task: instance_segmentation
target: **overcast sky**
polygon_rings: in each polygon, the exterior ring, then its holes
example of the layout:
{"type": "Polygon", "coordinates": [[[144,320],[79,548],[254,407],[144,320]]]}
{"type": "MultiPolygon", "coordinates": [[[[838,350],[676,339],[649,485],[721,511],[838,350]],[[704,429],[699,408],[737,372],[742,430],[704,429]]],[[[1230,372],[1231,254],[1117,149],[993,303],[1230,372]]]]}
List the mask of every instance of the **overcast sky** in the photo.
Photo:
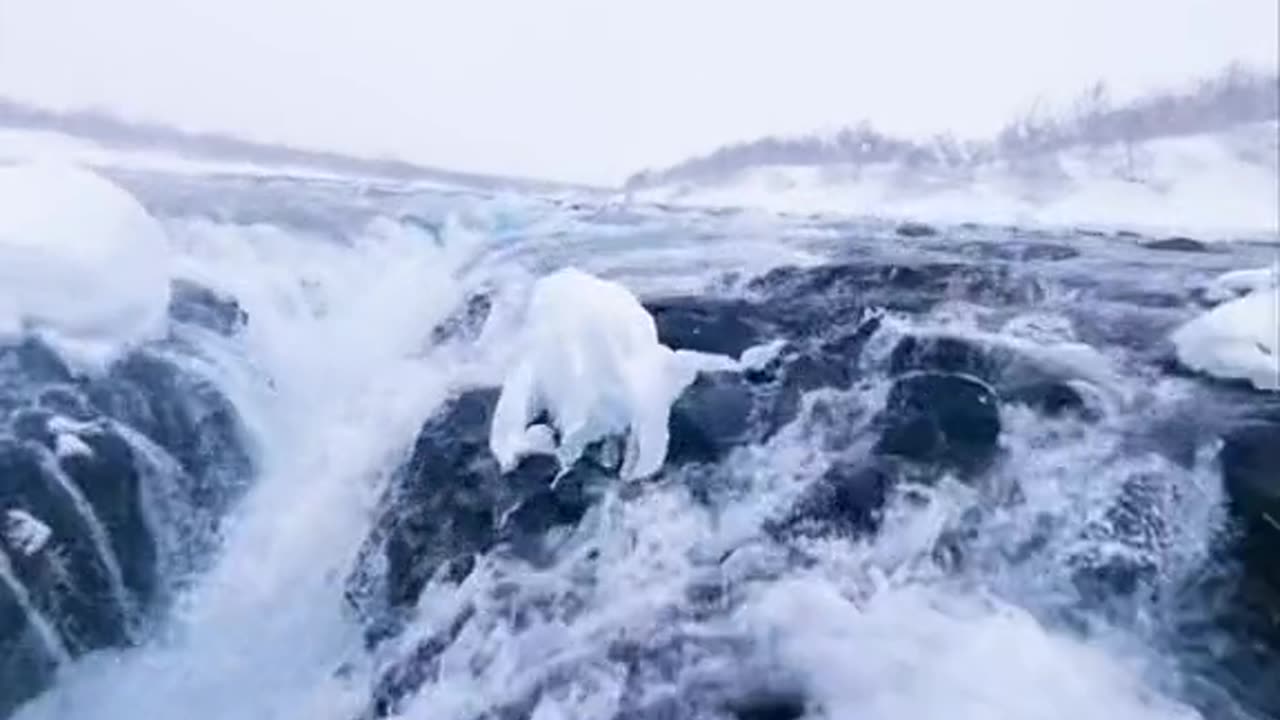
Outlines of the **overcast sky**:
{"type": "Polygon", "coordinates": [[[1059,99],[1102,77],[1122,95],[1215,71],[1231,60],[1276,66],[1279,0],[487,0],[0,0],[0,94],[62,108],[91,105],[194,129],[229,131],[257,139],[401,158],[460,169],[611,183],[642,167],[669,163],[728,141],[847,125],[864,118],[889,131],[918,134],[949,130],[962,134],[985,134],[1039,97],[1059,99]]]}

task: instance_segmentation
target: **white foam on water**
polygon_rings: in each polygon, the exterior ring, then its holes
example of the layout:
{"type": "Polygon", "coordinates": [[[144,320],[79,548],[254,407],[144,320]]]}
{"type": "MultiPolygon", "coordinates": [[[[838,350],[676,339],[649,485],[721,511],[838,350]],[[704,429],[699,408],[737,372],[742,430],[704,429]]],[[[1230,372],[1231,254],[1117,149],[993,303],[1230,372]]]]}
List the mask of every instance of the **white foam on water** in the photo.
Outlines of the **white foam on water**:
{"type": "Polygon", "coordinates": [[[801,673],[807,689],[827,711],[823,716],[832,720],[895,720],[903,717],[924,720],[1014,720],[1103,717],[1119,720],[1194,718],[1197,714],[1149,692],[1133,669],[1082,641],[1046,629],[1026,611],[995,598],[943,592],[920,585],[889,586],[855,602],[829,583],[810,580],[793,580],[774,584],[744,611],[745,621],[774,646],[773,650],[788,667],[801,673]]]}

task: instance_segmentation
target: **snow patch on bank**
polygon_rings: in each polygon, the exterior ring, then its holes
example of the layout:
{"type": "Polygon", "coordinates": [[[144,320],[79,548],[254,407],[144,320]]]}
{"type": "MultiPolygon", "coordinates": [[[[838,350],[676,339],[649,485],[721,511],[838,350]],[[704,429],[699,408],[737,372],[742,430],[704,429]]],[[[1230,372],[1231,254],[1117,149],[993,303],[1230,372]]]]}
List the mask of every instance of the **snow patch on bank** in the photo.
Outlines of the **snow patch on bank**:
{"type": "Polygon", "coordinates": [[[701,370],[737,368],[737,363],[730,358],[670,349],[659,343],[655,323],[634,295],[620,284],[604,280],[570,267],[539,279],[533,289],[520,359],[506,377],[494,415],[489,447],[505,469],[511,469],[523,455],[554,449],[563,467],[571,465],[591,443],[606,436],[626,434],[627,444],[621,473],[624,478],[641,478],[655,473],[667,456],[669,407],[701,370]],[[544,412],[560,432],[558,445],[545,425],[530,425],[544,412]]]}
{"type": "Polygon", "coordinates": [[[1277,122],[1245,125],[1223,133],[1157,139],[1121,146],[1079,147],[1010,162],[1005,160],[952,168],[914,168],[895,163],[813,166],[761,165],[715,181],[667,184],[639,191],[632,198],[640,201],[706,207],[744,206],[797,214],[823,213],[923,220],[941,223],[978,222],[1003,225],[1088,226],[1189,233],[1215,238],[1242,236],[1274,239],[1280,228],[1277,122]]]}
{"type": "Polygon", "coordinates": [[[1248,294],[1220,305],[1178,329],[1172,336],[1180,362],[1191,369],[1224,379],[1245,380],[1261,390],[1280,390],[1280,289],[1277,285],[1278,268],[1272,268],[1228,273],[1209,286],[1210,295],[1221,296],[1244,289],[1248,294]]]}
{"type": "Polygon", "coordinates": [[[93,172],[71,166],[44,163],[0,167],[0,341],[34,333],[82,368],[102,367],[128,348],[164,334],[170,293],[169,246],[164,230],[129,193],[93,172]]]}

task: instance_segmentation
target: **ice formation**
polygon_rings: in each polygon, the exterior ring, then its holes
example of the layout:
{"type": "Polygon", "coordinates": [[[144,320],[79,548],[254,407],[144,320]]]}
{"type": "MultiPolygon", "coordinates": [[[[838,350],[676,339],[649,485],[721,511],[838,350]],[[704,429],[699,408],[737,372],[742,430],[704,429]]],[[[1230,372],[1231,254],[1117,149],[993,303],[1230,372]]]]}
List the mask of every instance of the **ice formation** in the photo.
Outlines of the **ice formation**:
{"type": "Polygon", "coordinates": [[[1265,267],[1228,272],[1219,276],[1204,286],[1205,299],[1215,302],[1219,302],[1235,298],[1250,293],[1276,287],[1280,282],[1280,267],[1265,267]]]}
{"type": "Polygon", "coordinates": [[[1249,294],[1222,304],[1182,326],[1172,336],[1180,361],[1189,368],[1223,379],[1246,380],[1260,390],[1280,390],[1280,288],[1259,281],[1262,276],[1255,273],[1228,274],[1221,285],[1246,284],[1254,288],[1249,294]]]}
{"type": "Polygon", "coordinates": [[[163,333],[169,296],[168,243],[163,229],[128,192],[89,170],[47,163],[0,167],[0,340],[30,333],[40,336],[78,366],[101,366],[129,347],[163,333]]]}
{"type": "Polygon", "coordinates": [[[504,468],[513,467],[521,456],[547,448],[547,429],[529,425],[544,411],[561,434],[554,451],[565,468],[578,458],[589,444],[606,436],[626,433],[627,443],[621,474],[625,478],[645,477],[657,471],[665,458],[668,441],[668,418],[671,405],[700,370],[733,368],[735,360],[706,354],[672,350],[659,343],[654,320],[627,288],[570,267],[539,279],[533,290],[528,320],[520,346],[521,358],[505,379],[491,429],[490,448],[504,468]]]}

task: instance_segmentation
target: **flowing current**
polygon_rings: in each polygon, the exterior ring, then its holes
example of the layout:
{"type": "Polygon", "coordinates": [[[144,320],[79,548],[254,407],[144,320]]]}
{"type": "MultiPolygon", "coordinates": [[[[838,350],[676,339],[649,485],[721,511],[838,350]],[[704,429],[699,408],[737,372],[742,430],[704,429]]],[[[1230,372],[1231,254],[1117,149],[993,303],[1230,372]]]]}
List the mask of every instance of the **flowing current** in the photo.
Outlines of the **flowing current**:
{"type": "MultiPolygon", "coordinates": [[[[162,600],[142,609],[120,600],[125,635],[78,650],[59,647],[57,610],[36,610],[37,594],[17,593],[49,660],[42,690],[11,711],[20,720],[278,720],[398,717],[437,720],[915,718],[1264,718],[1276,711],[1270,626],[1255,605],[1216,454],[1238,408],[1271,402],[1267,395],[1213,383],[1171,368],[1163,340],[1201,310],[1191,289],[1225,271],[1268,264],[1268,248],[1235,243],[1207,253],[1154,251],[1127,237],[970,226],[900,234],[884,223],[599,204],[537,197],[392,187],[353,182],[134,175],[118,178],[164,226],[175,257],[173,275],[234,301],[247,319],[235,333],[190,331],[163,352],[168,363],[207,380],[235,411],[248,461],[233,472],[204,472],[209,493],[235,483],[222,512],[161,498],[168,454],[158,450],[138,501],[156,541],[162,600]],[[459,405],[479,388],[498,388],[524,350],[518,341],[536,279],[568,266],[624,285],[647,305],[665,342],[685,332],[692,348],[737,357],[752,347],[772,379],[690,385],[690,426],[673,426],[668,464],[650,479],[605,478],[575,510],[517,512],[575,475],[552,472],[532,490],[488,486],[488,426],[459,405]],[[997,434],[979,432],[988,415],[962,417],[948,448],[921,460],[887,440],[893,408],[930,413],[906,396],[921,378],[941,383],[922,402],[943,401],[990,385],[1000,396],[997,434]],[[1004,369],[972,382],[971,348],[983,348],[1004,369]],[[525,538],[491,533],[476,513],[503,527],[531,516],[525,538]],[[721,348],[711,336],[741,321],[752,329],[721,348]]],[[[134,588],[127,551],[84,551],[124,561],[110,573],[134,588]]],[[[25,584],[3,562],[0,583],[25,584]]]]}

